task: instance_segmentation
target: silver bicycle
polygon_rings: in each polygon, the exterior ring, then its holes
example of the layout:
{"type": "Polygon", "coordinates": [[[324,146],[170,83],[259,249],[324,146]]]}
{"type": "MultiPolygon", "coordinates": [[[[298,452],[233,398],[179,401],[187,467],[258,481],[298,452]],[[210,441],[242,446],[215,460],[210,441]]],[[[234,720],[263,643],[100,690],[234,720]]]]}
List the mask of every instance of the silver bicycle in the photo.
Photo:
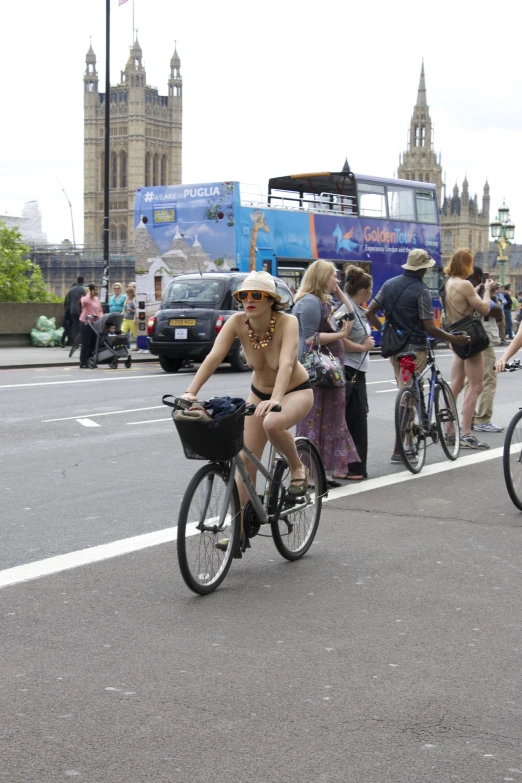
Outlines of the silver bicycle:
{"type": "Polygon", "coordinates": [[[275,545],[282,556],[293,561],[303,557],[312,544],[319,525],[323,498],[327,493],[326,476],[321,458],[314,444],[308,438],[298,437],[295,442],[299,457],[309,472],[309,486],[302,496],[296,497],[288,493],[291,477],[286,459],[271,444],[266,467],[242,442],[244,417],[254,413],[256,405],[245,405],[233,416],[211,422],[188,422],[180,426],[174,413],[191,405],[186,400],[167,394],[163,402],[173,408],[173,415],[187,458],[210,460],[194,474],[185,492],[179,513],[177,537],[177,550],[180,569],[187,586],[198,594],[209,594],[222,583],[234,559],[242,556],[263,526],[270,526],[275,545]],[[258,495],[248,473],[242,455],[246,455],[256,466],[264,481],[264,494],[258,495]],[[241,542],[241,510],[236,479],[238,475],[243,482],[249,499],[243,511],[244,538],[241,542]]]}

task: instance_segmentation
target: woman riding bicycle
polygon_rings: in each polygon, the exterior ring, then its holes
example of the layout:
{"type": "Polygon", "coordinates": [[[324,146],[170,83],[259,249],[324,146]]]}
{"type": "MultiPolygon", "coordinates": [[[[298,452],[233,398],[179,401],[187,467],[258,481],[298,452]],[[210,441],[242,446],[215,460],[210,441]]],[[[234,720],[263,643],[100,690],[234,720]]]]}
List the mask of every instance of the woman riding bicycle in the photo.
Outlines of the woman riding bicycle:
{"type": "MultiPolygon", "coordinates": [[[[304,494],[308,485],[308,471],[299,459],[294,440],[289,430],[306,416],[312,408],[314,398],[307,372],[297,359],[299,337],[298,322],[294,316],[282,312],[281,297],[277,294],[274,280],[270,274],[261,271],[250,273],[234,296],[243,306],[244,312],[236,313],[227,320],[218,335],[211,352],[203,362],[183,398],[194,402],[200,390],[224,360],[236,338],[240,340],[246,359],[253,372],[251,389],[247,402],[257,405],[255,415],[245,419],[244,442],[257,457],[261,458],[268,439],[286,459],[291,473],[290,494],[297,496],[304,494]],[[271,412],[276,405],[281,407],[281,412],[271,412]]],[[[254,486],[256,474],[255,466],[245,456],[245,463],[254,486]]],[[[245,506],[248,496],[240,481],[238,485],[241,507],[245,506]]]]}

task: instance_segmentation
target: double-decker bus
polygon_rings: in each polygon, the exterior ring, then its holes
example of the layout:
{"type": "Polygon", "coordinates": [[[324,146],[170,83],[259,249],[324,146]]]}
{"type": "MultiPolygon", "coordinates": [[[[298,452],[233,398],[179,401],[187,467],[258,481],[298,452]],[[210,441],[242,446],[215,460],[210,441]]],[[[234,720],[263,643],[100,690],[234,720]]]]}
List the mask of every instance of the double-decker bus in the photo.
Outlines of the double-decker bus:
{"type": "Polygon", "coordinates": [[[440,271],[440,225],[436,186],[429,183],[364,176],[349,171],[290,175],[269,179],[268,193],[233,181],[138,189],[135,202],[135,239],[136,239],[137,270],[154,277],[148,286],[158,292],[157,271],[167,269],[170,274],[235,268],[241,271],[265,269],[281,278],[295,291],[308,265],[318,258],[332,261],[342,274],[348,264],[357,264],[372,274],[376,292],[386,280],[401,273],[408,254],[414,248],[426,249],[437,263],[424,277],[433,294],[436,319],[441,313],[438,298],[440,271]],[[141,271],[137,266],[144,263],[138,259],[139,247],[148,247],[149,261],[141,271]],[[156,257],[150,238],[158,250],[156,257]]]}

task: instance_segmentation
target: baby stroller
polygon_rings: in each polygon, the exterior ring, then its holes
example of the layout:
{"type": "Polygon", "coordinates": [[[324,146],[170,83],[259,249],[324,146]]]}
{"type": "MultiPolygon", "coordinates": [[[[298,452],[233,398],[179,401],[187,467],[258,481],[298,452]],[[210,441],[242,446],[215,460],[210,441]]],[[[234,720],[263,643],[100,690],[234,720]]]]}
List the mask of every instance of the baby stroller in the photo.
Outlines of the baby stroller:
{"type": "Polygon", "coordinates": [[[88,316],[87,321],[96,336],[96,341],[93,340],[93,346],[91,355],[87,361],[87,365],[90,369],[101,363],[108,363],[111,369],[117,369],[119,359],[125,359],[125,367],[130,369],[132,361],[131,356],[126,346],[126,337],[121,332],[122,315],[117,313],[108,313],[96,320],[91,320],[88,316]],[[114,331],[110,331],[110,327],[114,327],[114,331]]]}

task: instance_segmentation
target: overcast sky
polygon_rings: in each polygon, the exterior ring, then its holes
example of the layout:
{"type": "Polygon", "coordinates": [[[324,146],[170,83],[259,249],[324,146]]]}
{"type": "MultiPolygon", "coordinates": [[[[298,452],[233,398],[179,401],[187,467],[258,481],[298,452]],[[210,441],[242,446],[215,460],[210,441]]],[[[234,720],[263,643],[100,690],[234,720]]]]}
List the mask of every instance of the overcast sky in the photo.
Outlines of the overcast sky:
{"type": "MultiPolygon", "coordinates": [[[[492,214],[505,198],[517,227],[516,238],[522,241],[522,201],[521,182],[522,117],[520,47],[520,4],[511,0],[496,4],[472,4],[458,0],[429,3],[412,2],[276,0],[216,2],[212,0],[135,0],[135,20],[149,83],[166,96],[170,61],[176,39],[183,80],[183,183],[229,179],[260,185],[265,193],[268,177],[308,171],[340,170],[346,155],[354,172],[391,177],[397,168],[399,153],[406,149],[407,134],[424,57],[428,103],[435,130],[435,150],[440,153],[449,191],[467,175],[471,194],[481,194],[486,177],[491,185],[492,214]]],[[[43,227],[52,243],[71,237],[70,211],[57,179],[62,183],[73,205],[76,242],[83,242],[83,76],[90,37],[97,57],[100,91],[105,91],[105,0],[25,0],[4,6],[2,46],[0,50],[2,114],[0,137],[0,214],[20,214],[25,201],[38,199],[43,216],[43,227]]],[[[111,0],[111,83],[118,83],[132,43],[132,0],[121,6],[111,0]]]]}

